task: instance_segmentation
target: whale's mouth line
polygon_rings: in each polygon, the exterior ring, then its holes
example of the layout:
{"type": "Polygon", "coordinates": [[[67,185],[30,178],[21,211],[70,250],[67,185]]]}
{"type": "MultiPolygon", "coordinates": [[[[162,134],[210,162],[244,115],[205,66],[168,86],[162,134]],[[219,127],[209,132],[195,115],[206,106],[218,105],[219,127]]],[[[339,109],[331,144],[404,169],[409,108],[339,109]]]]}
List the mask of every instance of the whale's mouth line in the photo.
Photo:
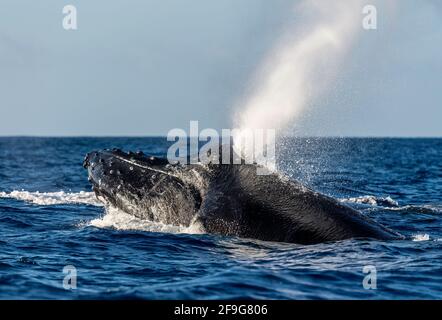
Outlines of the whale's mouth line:
{"type": "Polygon", "coordinates": [[[125,162],[143,169],[150,170],[159,173],[178,178],[178,177],[165,171],[158,169],[153,168],[146,165],[143,165],[137,162],[130,160],[127,159],[123,157],[113,154],[112,156],[117,159],[121,161],[125,162]]]}

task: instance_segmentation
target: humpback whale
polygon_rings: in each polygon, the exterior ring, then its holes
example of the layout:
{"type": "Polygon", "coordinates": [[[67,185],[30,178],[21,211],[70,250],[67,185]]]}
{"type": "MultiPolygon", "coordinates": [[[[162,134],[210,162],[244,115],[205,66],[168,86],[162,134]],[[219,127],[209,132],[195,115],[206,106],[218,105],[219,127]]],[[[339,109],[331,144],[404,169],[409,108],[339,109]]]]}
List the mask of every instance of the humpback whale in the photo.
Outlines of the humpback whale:
{"type": "Polygon", "coordinates": [[[172,164],[165,158],[149,156],[141,152],[124,152],[117,149],[90,152],[86,155],[83,165],[88,171],[89,180],[98,198],[115,207],[138,218],[180,226],[197,225],[208,233],[271,241],[305,244],[311,244],[355,238],[366,238],[387,240],[404,238],[401,235],[377,223],[356,210],[345,205],[330,197],[317,192],[276,172],[265,175],[257,175],[257,164],[179,164],[172,164]]]}

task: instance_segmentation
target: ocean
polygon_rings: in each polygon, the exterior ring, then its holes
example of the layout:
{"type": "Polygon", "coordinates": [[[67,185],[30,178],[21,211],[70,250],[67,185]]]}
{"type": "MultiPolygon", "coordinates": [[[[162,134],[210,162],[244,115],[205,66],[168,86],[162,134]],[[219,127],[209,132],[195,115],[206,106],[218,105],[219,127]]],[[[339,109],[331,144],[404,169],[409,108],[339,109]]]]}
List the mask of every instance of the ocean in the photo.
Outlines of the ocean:
{"type": "Polygon", "coordinates": [[[92,150],[116,147],[126,150],[142,150],[149,155],[164,156],[170,143],[161,137],[141,138],[54,138],[0,137],[0,299],[442,299],[442,139],[350,138],[286,138],[278,144],[278,166],[280,171],[314,189],[338,199],[384,225],[407,236],[404,241],[350,240],[314,245],[303,245],[269,242],[205,234],[192,234],[189,229],[140,220],[114,209],[106,210],[93,194],[82,163],[85,154],[92,150]],[[66,287],[66,277],[75,275],[75,283],[71,280],[66,287]]]}

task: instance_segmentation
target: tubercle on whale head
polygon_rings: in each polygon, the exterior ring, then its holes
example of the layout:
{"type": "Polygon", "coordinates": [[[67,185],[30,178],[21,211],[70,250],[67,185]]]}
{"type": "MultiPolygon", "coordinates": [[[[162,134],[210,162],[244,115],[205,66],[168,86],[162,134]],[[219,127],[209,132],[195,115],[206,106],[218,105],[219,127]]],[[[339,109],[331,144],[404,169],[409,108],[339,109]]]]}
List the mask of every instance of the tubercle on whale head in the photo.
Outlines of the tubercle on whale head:
{"type": "Polygon", "coordinates": [[[133,194],[135,191],[142,192],[146,192],[146,190],[151,190],[151,194],[165,186],[165,184],[173,180],[175,184],[185,184],[191,182],[194,173],[189,173],[188,177],[185,172],[192,171],[193,166],[189,166],[189,170],[179,170],[179,174],[177,174],[177,168],[182,168],[187,166],[182,163],[171,163],[165,158],[145,154],[141,151],[133,152],[125,152],[120,149],[114,148],[91,152],[86,155],[83,162],[83,167],[88,170],[88,179],[95,188],[97,194],[100,190],[107,189],[114,194],[118,192],[120,193],[129,189],[133,194]]]}
{"type": "Polygon", "coordinates": [[[124,191],[130,191],[135,194],[138,190],[152,188],[163,176],[168,174],[166,168],[169,162],[165,159],[147,155],[140,151],[127,153],[115,148],[111,150],[107,149],[102,151],[94,151],[86,155],[83,162],[83,167],[88,170],[88,180],[93,184],[93,190],[98,194],[106,194],[109,196],[124,191]]]}
{"type": "Polygon", "coordinates": [[[87,169],[88,168],[93,167],[97,164],[103,164],[106,162],[111,169],[114,163],[115,162],[120,161],[128,163],[140,167],[147,167],[164,166],[170,163],[166,159],[154,156],[145,155],[142,151],[133,152],[131,151],[126,153],[120,149],[113,148],[112,150],[106,149],[102,151],[94,151],[90,153],[86,154],[83,163],[83,167],[87,169]]]}
{"type": "MultiPolygon", "coordinates": [[[[207,166],[201,166],[204,162],[199,162],[196,166],[191,163],[180,162],[174,163],[169,163],[168,159],[145,154],[141,151],[133,152],[125,152],[120,149],[116,148],[90,152],[86,155],[83,162],[83,167],[88,170],[88,180],[94,186],[94,190],[97,195],[105,195],[105,198],[115,199],[116,195],[124,193],[137,195],[154,193],[166,186],[165,182],[174,180],[175,184],[189,185],[201,183],[201,181],[195,181],[194,175],[203,172],[211,174],[212,176],[223,170],[221,167],[227,167],[222,163],[207,162],[207,166]],[[197,169],[198,173],[196,173],[192,170],[197,167],[200,168],[206,167],[207,171],[197,169]],[[187,167],[183,170],[176,169],[187,167]]],[[[244,165],[244,159],[239,157],[230,145],[230,150],[226,150],[226,145],[220,145],[218,156],[221,158],[227,155],[228,162],[233,164],[244,165]]],[[[212,152],[208,151],[206,160],[210,158],[212,152]]],[[[227,166],[231,169],[235,166],[227,166]]]]}
{"type": "Polygon", "coordinates": [[[175,166],[170,164],[165,158],[146,155],[141,152],[124,152],[118,149],[95,151],[86,155],[83,165],[88,171],[89,180],[97,197],[101,200],[138,217],[161,221],[166,223],[175,224],[179,216],[184,225],[190,222],[194,215],[198,210],[202,200],[200,192],[190,183],[177,174],[175,166]]]}

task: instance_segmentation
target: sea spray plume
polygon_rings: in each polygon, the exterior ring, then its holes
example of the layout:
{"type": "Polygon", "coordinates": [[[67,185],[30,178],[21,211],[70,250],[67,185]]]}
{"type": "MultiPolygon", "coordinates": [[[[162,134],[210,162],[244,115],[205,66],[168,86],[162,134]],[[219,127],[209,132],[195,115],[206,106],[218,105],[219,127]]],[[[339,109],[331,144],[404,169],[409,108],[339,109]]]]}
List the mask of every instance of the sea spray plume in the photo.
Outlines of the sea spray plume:
{"type": "MultiPolygon", "coordinates": [[[[254,79],[250,93],[243,97],[241,102],[236,106],[235,122],[237,127],[241,128],[243,133],[248,129],[284,129],[295,121],[310,101],[321,93],[333,79],[338,65],[348,51],[357,32],[361,30],[361,12],[363,5],[363,1],[330,1],[310,0],[302,2],[295,7],[296,18],[302,17],[301,23],[295,23],[289,27],[267,57],[254,79]]],[[[240,135],[233,138],[235,142],[244,141],[244,137],[240,135]]]]}

